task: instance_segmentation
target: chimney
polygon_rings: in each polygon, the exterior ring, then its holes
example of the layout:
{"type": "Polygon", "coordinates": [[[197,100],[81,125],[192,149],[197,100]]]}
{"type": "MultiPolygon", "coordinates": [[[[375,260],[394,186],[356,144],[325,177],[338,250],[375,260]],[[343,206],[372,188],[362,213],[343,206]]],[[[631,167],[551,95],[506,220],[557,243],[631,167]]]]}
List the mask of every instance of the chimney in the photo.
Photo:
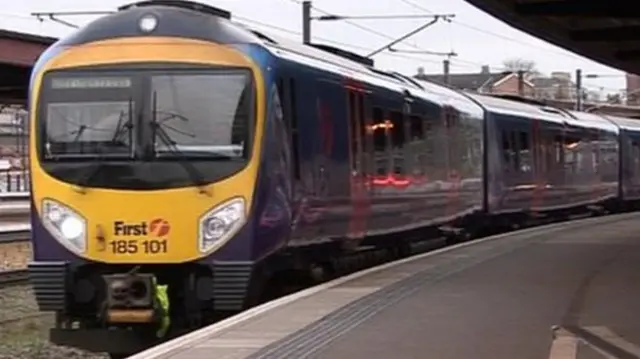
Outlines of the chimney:
{"type": "Polygon", "coordinates": [[[417,69],[418,75],[418,76],[422,76],[421,77],[425,75],[425,71],[424,67],[420,67],[417,69]]]}
{"type": "Polygon", "coordinates": [[[483,65],[481,68],[481,74],[488,74],[490,73],[490,69],[489,65],[483,65]]]}

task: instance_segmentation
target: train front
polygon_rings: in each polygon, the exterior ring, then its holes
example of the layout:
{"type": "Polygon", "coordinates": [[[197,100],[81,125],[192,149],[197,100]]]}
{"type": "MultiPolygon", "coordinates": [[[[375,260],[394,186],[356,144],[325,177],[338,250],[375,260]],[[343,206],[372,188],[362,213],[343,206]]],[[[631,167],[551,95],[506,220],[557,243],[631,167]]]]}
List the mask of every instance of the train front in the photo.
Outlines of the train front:
{"type": "Polygon", "coordinates": [[[41,57],[32,75],[30,132],[32,197],[33,261],[29,267],[36,298],[42,311],[55,311],[59,317],[51,335],[54,342],[96,350],[124,345],[113,340],[128,340],[126,335],[117,338],[117,328],[145,332],[154,337],[170,316],[172,328],[186,328],[204,324],[213,310],[240,309],[250,277],[250,211],[258,169],[261,124],[257,120],[264,111],[261,70],[241,49],[244,34],[224,17],[165,6],[134,6],[98,20],[53,46],[41,57]],[[225,292],[226,297],[216,302],[214,291],[225,292]]]}

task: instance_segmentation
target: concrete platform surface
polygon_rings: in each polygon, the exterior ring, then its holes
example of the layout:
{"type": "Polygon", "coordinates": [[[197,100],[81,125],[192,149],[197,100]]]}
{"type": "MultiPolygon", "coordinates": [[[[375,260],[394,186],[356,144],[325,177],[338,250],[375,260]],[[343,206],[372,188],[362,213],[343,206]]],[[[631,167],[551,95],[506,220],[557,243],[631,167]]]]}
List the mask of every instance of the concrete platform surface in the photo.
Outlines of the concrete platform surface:
{"type": "Polygon", "coordinates": [[[299,358],[348,359],[357,358],[410,358],[539,359],[640,358],[640,214],[626,214],[569,222],[502,235],[439,250],[344,278],[280,299],[134,356],[131,359],[172,358],[182,359],[299,358]]]}

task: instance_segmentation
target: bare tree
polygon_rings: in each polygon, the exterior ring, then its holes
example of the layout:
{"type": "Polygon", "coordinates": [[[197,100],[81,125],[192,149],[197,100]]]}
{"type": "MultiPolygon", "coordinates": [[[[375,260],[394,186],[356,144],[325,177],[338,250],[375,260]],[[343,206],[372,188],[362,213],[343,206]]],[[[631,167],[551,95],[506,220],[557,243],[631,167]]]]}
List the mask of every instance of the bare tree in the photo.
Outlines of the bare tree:
{"type": "Polygon", "coordinates": [[[518,58],[510,58],[512,59],[507,59],[503,61],[503,65],[506,71],[512,71],[514,72],[519,71],[523,71],[529,75],[538,75],[539,73],[536,68],[536,64],[535,61],[518,58]]]}

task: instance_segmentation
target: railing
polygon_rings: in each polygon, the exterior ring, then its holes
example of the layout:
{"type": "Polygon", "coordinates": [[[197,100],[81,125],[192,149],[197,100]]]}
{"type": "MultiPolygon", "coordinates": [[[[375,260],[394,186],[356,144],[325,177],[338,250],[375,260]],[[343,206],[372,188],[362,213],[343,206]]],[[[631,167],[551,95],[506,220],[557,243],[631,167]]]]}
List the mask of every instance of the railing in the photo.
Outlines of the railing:
{"type": "Polygon", "coordinates": [[[0,159],[0,196],[0,248],[0,254],[10,254],[12,264],[7,267],[4,263],[0,263],[0,288],[13,285],[24,284],[28,279],[27,271],[22,265],[22,259],[29,258],[31,251],[29,243],[31,227],[29,222],[30,204],[30,197],[28,175],[27,170],[15,169],[10,160],[0,159]]]}
{"type": "Polygon", "coordinates": [[[0,170],[0,193],[22,192],[27,193],[29,192],[30,186],[29,188],[28,172],[19,170],[0,170]]]}

